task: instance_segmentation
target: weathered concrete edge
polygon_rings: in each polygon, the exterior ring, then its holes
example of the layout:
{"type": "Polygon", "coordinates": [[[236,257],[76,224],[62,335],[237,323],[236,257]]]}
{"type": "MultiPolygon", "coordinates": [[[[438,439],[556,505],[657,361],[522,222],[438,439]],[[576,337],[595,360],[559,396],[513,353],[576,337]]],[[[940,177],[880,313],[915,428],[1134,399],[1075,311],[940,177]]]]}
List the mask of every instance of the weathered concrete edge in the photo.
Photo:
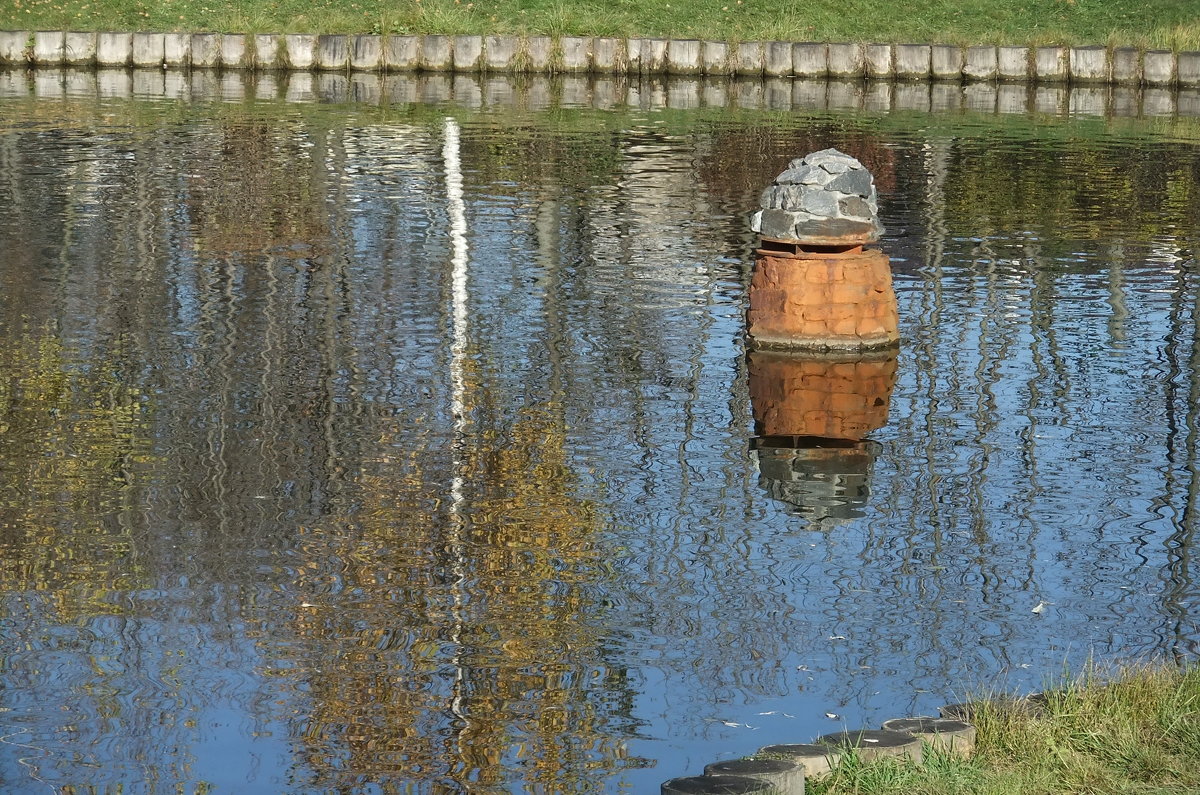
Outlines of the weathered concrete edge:
{"type": "Polygon", "coordinates": [[[0,31],[0,65],[33,67],[70,65],[80,67],[161,66],[168,68],[273,69],[335,71],[566,72],[649,74],[696,74],[777,77],[825,77],[968,82],[999,81],[1200,87],[1200,53],[1099,46],[1063,47],[957,46],[933,44],[889,44],[768,41],[739,43],[632,38],[519,36],[515,35],[382,35],[91,33],[55,31],[0,31]]]}

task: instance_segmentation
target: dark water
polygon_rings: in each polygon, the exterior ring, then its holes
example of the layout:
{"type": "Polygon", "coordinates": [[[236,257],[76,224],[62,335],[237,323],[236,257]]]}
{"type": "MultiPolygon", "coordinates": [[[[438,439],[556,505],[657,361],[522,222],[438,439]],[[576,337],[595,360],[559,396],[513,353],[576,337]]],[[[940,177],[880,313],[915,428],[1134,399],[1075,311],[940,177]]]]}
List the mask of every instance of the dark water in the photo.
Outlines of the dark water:
{"type": "Polygon", "coordinates": [[[935,709],[976,684],[1035,690],[1066,667],[1149,656],[1194,659],[1200,637],[1195,549],[1200,388],[1200,123],[1192,119],[797,110],[544,107],[288,102],[142,101],[66,91],[61,98],[0,98],[0,780],[3,792],[655,792],[660,781],[763,746],[935,709]],[[761,189],[789,159],[831,145],[858,156],[877,174],[904,333],[888,422],[860,449],[811,455],[756,441],[742,328],[754,240],[745,223],[761,189]]]}

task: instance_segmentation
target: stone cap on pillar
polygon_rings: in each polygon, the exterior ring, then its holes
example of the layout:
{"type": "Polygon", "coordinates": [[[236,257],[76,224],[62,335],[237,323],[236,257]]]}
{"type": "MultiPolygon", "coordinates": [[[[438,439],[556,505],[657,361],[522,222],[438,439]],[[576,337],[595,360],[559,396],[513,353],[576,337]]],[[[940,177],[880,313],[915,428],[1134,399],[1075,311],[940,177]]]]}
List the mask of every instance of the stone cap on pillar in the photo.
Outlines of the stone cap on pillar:
{"type": "Polygon", "coordinates": [[[832,147],[791,161],[787,167],[762,194],[761,210],[752,217],[752,230],[769,239],[813,246],[851,247],[876,242],[884,230],[878,219],[877,196],[871,173],[856,159],[832,147]]]}

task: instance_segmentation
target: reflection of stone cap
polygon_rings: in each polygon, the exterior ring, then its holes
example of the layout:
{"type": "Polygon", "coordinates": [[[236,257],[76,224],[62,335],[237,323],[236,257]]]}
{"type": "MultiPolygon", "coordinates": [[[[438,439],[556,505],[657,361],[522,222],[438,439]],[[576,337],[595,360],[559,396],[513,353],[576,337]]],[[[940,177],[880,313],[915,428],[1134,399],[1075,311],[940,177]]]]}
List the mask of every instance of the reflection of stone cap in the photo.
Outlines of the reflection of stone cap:
{"type": "Polygon", "coordinates": [[[752,229],[764,237],[818,245],[859,245],[877,241],[883,229],[878,219],[877,194],[870,173],[857,159],[831,148],[812,153],[801,159],[793,160],[762,195],[762,209],[752,218],[752,229]]]}
{"type": "Polygon", "coordinates": [[[879,447],[878,443],[866,441],[843,447],[821,448],[789,448],[773,446],[771,440],[763,439],[754,447],[760,475],[760,485],[769,496],[788,505],[791,512],[807,519],[815,529],[830,529],[854,519],[863,517],[870,497],[871,472],[879,447]]]}

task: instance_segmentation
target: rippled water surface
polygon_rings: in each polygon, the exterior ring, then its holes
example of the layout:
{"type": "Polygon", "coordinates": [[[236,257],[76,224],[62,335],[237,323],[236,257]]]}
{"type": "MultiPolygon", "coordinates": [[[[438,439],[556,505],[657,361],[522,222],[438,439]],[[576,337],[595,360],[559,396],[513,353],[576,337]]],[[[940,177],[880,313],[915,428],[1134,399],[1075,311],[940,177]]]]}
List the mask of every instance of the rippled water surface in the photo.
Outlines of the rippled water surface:
{"type": "Polygon", "coordinates": [[[1195,553],[1200,385],[1200,120],[1058,115],[697,108],[578,107],[518,84],[504,105],[116,98],[98,92],[0,99],[0,773],[3,792],[654,792],[662,780],[771,744],[932,710],[979,683],[1027,689],[1088,658],[1193,657],[1200,641],[1195,553]],[[790,450],[757,436],[751,396],[765,369],[748,359],[741,334],[754,242],[746,223],[761,190],[789,159],[830,145],[859,157],[876,175],[903,326],[888,422],[855,449],[790,450]]]}

